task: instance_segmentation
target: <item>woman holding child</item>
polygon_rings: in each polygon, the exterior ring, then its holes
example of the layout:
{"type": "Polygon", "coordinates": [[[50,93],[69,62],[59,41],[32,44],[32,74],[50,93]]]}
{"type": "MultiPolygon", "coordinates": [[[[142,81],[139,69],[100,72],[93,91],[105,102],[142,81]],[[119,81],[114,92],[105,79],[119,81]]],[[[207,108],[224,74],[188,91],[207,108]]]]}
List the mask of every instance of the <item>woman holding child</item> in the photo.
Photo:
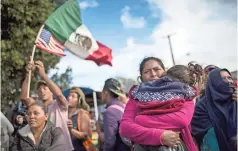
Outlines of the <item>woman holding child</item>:
{"type": "Polygon", "coordinates": [[[195,84],[194,77],[195,72],[191,72],[187,67],[181,65],[175,66],[170,69],[165,74],[165,67],[160,59],[153,57],[149,57],[144,59],[140,65],[140,73],[141,75],[140,80],[143,82],[138,86],[132,87],[129,95],[129,99],[120,126],[120,135],[127,138],[135,143],[134,148],[135,151],[156,151],[160,150],[163,151],[173,148],[176,150],[182,150],[196,151],[197,148],[193,141],[189,127],[194,111],[194,104],[193,99],[197,92],[191,87],[195,84]]]}

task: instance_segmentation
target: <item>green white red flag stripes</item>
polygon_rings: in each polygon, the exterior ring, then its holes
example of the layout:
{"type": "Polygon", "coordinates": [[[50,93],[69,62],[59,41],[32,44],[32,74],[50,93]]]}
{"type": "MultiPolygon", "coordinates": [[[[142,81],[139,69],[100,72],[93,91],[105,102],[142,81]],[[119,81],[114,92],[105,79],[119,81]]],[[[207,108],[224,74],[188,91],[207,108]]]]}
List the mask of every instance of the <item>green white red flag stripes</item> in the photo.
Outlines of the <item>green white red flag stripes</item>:
{"type": "MultiPolygon", "coordinates": [[[[82,24],[81,15],[80,11],[79,0],[67,0],[63,5],[59,6],[58,7],[48,18],[45,23],[45,30],[49,31],[52,35],[52,39],[62,44],[66,50],[83,59],[87,60],[91,60],[98,64],[98,65],[109,64],[107,65],[112,65],[112,53],[111,49],[104,45],[94,39],[91,33],[87,28],[86,26],[82,24]]],[[[54,54],[61,55],[63,55],[62,52],[58,54],[54,52],[54,54]]],[[[61,46],[59,48],[63,49],[61,46]]]]}

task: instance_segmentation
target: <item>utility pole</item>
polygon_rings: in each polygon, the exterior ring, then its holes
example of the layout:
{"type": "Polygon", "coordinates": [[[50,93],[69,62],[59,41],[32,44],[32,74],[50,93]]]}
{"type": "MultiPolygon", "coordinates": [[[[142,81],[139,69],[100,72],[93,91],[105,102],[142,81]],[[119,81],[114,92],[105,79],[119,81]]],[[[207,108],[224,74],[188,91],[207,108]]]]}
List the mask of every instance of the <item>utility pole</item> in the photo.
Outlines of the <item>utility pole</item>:
{"type": "Polygon", "coordinates": [[[173,52],[172,48],[171,39],[170,38],[172,34],[171,34],[167,36],[169,43],[171,54],[172,59],[173,63],[173,65],[175,65],[175,61],[173,52]]]}

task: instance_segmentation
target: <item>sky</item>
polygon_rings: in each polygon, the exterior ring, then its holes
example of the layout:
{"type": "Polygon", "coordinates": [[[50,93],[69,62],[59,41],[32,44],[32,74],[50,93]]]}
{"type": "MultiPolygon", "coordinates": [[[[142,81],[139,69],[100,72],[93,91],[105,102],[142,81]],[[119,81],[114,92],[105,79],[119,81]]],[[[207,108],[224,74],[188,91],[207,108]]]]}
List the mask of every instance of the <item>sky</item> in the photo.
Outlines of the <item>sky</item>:
{"type": "MultiPolygon", "coordinates": [[[[83,60],[67,52],[67,56],[63,57],[57,65],[60,73],[64,72],[67,67],[71,67],[73,70],[72,76],[73,82],[72,86],[82,86],[91,88],[98,91],[102,90],[105,80],[108,78],[119,76],[136,80],[139,75],[139,64],[145,57],[154,56],[162,59],[167,69],[172,66],[172,60],[167,35],[171,34],[171,41],[176,64],[181,64],[185,65],[192,60],[204,66],[211,64],[216,65],[222,68],[227,68],[231,71],[237,70],[237,5],[235,0],[214,0],[210,1],[204,0],[116,0],[81,0],[80,4],[81,8],[81,13],[84,25],[86,25],[96,40],[99,41],[112,49],[113,61],[112,60],[113,68],[107,65],[98,67],[94,62],[83,60]]],[[[51,70],[49,74],[53,74],[57,70],[51,70]]]]}

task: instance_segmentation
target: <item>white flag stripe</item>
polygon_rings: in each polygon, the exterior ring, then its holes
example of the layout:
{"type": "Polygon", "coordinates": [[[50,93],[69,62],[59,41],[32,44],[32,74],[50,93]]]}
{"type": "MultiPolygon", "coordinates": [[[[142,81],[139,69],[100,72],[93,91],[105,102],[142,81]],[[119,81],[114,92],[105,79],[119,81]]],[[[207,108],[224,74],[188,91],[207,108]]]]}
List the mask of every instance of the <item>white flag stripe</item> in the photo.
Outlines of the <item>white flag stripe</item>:
{"type": "Polygon", "coordinates": [[[52,47],[51,43],[49,43],[49,45],[42,39],[40,37],[37,43],[37,46],[49,52],[51,52],[58,55],[62,56],[66,56],[65,55],[63,51],[64,50],[62,50],[58,48],[57,47],[57,51],[53,48],[52,47]]]}
{"type": "Polygon", "coordinates": [[[51,36],[52,43],[53,43],[58,47],[63,50],[66,48],[62,45],[62,44],[57,41],[56,40],[55,38],[51,36]]]}
{"type": "Polygon", "coordinates": [[[49,43],[49,46],[53,52],[57,52],[58,53],[63,51],[54,45],[55,44],[49,43]]]}
{"type": "Polygon", "coordinates": [[[63,50],[56,46],[58,45],[55,45],[55,42],[54,44],[52,40],[54,38],[51,37],[50,41],[52,41],[52,42],[48,43],[50,44],[48,45],[52,47],[54,51],[63,52],[63,50]]]}

